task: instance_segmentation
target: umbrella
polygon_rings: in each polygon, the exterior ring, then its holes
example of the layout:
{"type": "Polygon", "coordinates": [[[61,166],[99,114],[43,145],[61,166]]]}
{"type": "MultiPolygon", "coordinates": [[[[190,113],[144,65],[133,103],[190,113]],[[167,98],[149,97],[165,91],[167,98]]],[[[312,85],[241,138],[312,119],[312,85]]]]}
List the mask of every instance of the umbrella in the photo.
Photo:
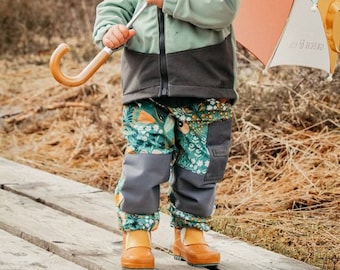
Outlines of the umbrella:
{"type": "Polygon", "coordinates": [[[239,12],[234,24],[236,38],[238,42],[254,54],[265,66],[265,71],[271,67],[283,65],[291,65],[302,66],[320,69],[326,71],[329,75],[330,81],[335,70],[340,46],[340,20],[339,16],[340,4],[340,0],[243,0],[241,3],[239,12]]]}

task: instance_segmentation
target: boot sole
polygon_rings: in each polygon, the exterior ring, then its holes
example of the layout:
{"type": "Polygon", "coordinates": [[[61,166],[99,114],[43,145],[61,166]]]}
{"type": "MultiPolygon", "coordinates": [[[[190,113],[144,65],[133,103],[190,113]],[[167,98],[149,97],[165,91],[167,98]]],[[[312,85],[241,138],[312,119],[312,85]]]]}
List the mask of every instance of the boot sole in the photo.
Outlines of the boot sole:
{"type": "Polygon", "coordinates": [[[121,270],[153,270],[155,269],[154,266],[146,265],[140,265],[140,267],[133,266],[129,267],[125,266],[121,266],[121,270]]]}
{"type": "Polygon", "coordinates": [[[191,266],[203,268],[208,267],[215,267],[219,265],[219,263],[215,263],[203,264],[194,264],[187,261],[185,259],[178,255],[174,255],[174,259],[177,260],[182,261],[186,261],[187,264],[191,266]]]}
{"type": "Polygon", "coordinates": [[[122,267],[122,270],[153,270],[156,268],[130,268],[122,267]]]}
{"type": "Polygon", "coordinates": [[[141,267],[131,266],[132,267],[121,266],[121,270],[153,270],[155,269],[154,266],[150,267],[151,266],[139,266],[141,267]]]}

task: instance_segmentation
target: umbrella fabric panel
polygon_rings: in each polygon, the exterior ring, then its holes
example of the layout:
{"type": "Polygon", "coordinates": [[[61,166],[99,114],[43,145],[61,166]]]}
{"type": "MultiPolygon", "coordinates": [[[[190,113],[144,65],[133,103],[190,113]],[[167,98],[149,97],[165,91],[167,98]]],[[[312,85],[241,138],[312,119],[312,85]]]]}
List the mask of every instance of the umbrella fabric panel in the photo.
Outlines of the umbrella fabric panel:
{"type": "Polygon", "coordinates": [[[252,52],[264,65],[266,65],[273,53],[283,31],[293,3],[293,0],[243,0],[240,4],[240,9],[237,17],[234,23],[237,41],[252,52]]]}
{"type": "Polygon", "coordinates": [[[267,65],[268,68],[281,65],[295,65],[321,69],[330,72],[330,62],[328,45],[323,25],[322,19],[319,13],[311,9],[311,0],[299,0],[294,2],[291,12],[281,39],[271,61],[267,65]]]}
{"type": "MultiPolygon", "coordinates": [[[[327,22],[329,22],[330,13],[329,15],[329,13],[334,5],[338,7],[339,10],[340,8],[340,1],[328,0],[319,0],[317,4],[320,13],[323,20],[325,29],[327,29],[327,22]]],[[[331,35],[329,38],[335,41],[335,45],[340,46],[340,16],[339,11],[335,17],[333,22],[331,22],[332,26],[331,25],[332,29],[331,35]]],[[[338,53],[332,49],[330,44],[329,43],[330,64],[331,73],[333,73],[335,69],[337,62],[338,57],[338,53]]]]}

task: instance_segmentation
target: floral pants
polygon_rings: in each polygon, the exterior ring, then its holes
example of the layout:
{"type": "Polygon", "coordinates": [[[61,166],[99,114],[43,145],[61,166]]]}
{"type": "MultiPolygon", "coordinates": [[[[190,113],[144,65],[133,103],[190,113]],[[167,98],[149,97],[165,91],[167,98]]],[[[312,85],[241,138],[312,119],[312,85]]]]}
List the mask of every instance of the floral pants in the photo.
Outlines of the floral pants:
{"type": "MultiPolygon", "coordinates": [[[[209,125],[215,122],[227,121],[231,121],[231,106],[227,100],[207,99],[147,99],[128,104],[124,106],[123,117],[123,133],[127,141],[126,154],[130,155],[141,154],[166,155],[170,154],[172,158],[170,166],[174,165],[198,176],[203,176],[207,173],[211,160],[211,154],[206,145],[208,139],[209,125]]],[[[124,199],[122,192],[122,188],[126,180],[124,170],[115,191],[115,200],[119,221],[120,228],[124,231],[143,230],[151,231],[157,228],[159,221],[159,209],[151,214],[128,213],[123,210],[121,206],[124,199]]],[[[175,196],[171,189],[171,179],[174,174],[170,172],[170,204],[169,211],[171,215],[171,226],[178,228],[188,227],[195,228],[205,231],[209,230],[208,221],[210,217],[204,217],[178,209],[174,201],[175,196]]]]}

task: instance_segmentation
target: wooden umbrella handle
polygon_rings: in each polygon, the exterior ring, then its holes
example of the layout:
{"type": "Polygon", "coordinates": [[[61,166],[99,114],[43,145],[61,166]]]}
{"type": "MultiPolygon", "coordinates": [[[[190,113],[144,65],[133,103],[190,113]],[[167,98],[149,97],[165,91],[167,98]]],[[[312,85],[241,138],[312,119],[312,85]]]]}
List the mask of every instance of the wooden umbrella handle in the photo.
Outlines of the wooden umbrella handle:
{"type": "Polygon", "coordinates": [[[338,14],[339,16],[340,8],[340,0],[333,0],[329,7],[326,18],[326,33],[329,44],[331,49],[336,52],[340,54],[340,25],[337,25],[336,22],[335,18],[338,14]]]}
{"type": "Polygon", "coordinates": [[[64,55],[70,51],[70,47],[65,43],[61,43],[56,49],[53,53],[50,59],[50,69],[53,76],[58,82],[66,86],[73,87],[81,85],[88,81],[91,76],[103,65],[112,54],[112,50],[106,47],[102,49],[88,65],[84,68],[82,72],[75,76],[70,76],[66,75],[61,71],[60,64],[61,60],[64,55]]]}
{"type": "MultiPolygon", "coordinates": [[[[64,55],[70,51],[70,49],[68,45],[62,42],[56,49],[51,56],[50,61],[50,69],[53,76],[58,82],[66,86],[75,87],[83,84],[104,64],[114,51],[108,47],[104,47],[95,57],[85,68],[81,73],[75,76],[68,76],[62,73],[60,65],[61,60],[64,55]]],[[[126,27],[130,28],[134,22],[146,8],[148,5],[146,1],[139,10],[138,10],[127,24],[126,27]]]]}

